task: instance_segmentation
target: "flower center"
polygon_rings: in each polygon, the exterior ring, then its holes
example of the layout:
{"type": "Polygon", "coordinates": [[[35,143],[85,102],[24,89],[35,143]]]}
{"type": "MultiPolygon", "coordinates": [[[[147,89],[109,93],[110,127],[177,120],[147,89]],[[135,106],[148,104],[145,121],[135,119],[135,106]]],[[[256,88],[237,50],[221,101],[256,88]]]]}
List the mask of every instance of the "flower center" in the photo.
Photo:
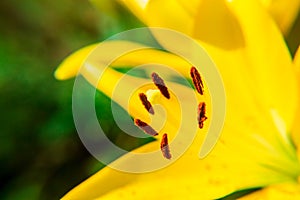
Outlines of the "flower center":
{"type": "MultiPolygon", "coordinates": [[[[173,97],[170,94],[169,90],[162,77],[160,77],[157,73],[153,72],[151,75],[153,83],[157,89],[149,89],[145,92],[140,92],[138,95],[141,103],[147,112],[155,117],[156,113],[155,109],[154,109],[153,105],[157,103],[161,103],[160,98],[161,96],[166,99],[164,100],[171,101],[173,97]]],[[[198,71],[194,66],[190,70],[191,79],[192,79],[194,86],[196,90],[200,95],[204,95],[204,87],[203,82],[200,75],[198,71]]],[[[197,112],[197,118],[191,120],[197,120],[199,129],[203,129],[205,121],[207,120],[206,111],[206,106],[205,102],[200,102],[196,108],[195,106],[195,112],[197,112]]],[[[135,125],[147,134],[153,136],[159,136],[159,132],[149,124],[142,119],[136,118],[134,121],[135,125]]],[[[161,140],[160,147],[162,154],[166,159],[172,159],[171,151],[168,140],[168,133],[163,133],[161,140]]],[[[180,121],[175,122],[180,124],[180,121]]],[[[168,110],[167,106],[164,107],[168,110]]],[[[170,109],[175,109],[174,107],[170,109]]]]}

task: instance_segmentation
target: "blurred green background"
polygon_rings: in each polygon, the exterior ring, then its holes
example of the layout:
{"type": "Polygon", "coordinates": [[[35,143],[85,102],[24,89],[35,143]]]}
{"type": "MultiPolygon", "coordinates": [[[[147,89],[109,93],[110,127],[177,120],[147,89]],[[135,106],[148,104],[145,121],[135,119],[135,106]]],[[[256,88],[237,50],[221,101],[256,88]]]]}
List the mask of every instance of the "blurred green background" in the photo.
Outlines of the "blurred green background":
{"type": "MultiPolygon", "coordinates": [[[[1,164],[0,177],[0,199],[57,199],[80,182],[102,167],[86,150],[79,139],[74,127],[71,109],[71,103],[73,80],[60,82],[54,79],[53,73],[58,64],[71,52],[85,45],[100,41],[118,32],[138,26],[138,22],[124,9],[112,1],[102,14],[86,0],[63,0],[59,1],[45,0],[41,1],[33,0],[0,0],[0,66],[1,120],[0,160],[1,164]],[[123,15],[129,16],[130,21],[120,23],[123,15]]],[[[109,116],[109,107],[104,122],[109,132],[117,133],[109,116]]],[[[111,102],[100,93],[96,97],[100,100],[96,102],[99,107],[111,102]]],[[[118,135],[112,134],[113,139],[117,140],[118,135]]]]}
{"type": "MultiPolygon", "coordinates": [[[[0,199],[58,199],[69,190],[102,167],[100,163],[90,155],[81,143],[74,127],[71,108],[71,103],[73,80],[61,82],[54,79],[53,74],[56,67],[66,55],[83,46],[96,42],[101,41],[118,32],[136,27],[143,26],[129,12],[111,0],[103,0],[102,9],[96,10],[87,0],[63,0],[59,1],[45,0],[41,1],[33,0],[0,0],[0,68],[1,120],[0,161],[1,166],[0,175],[0,199]]],[[[113,141],[122,141],[119,131],[111,120],[110,108],[106,109],[104,122],[106,129],[111,133],[113,141]]],[[[293,54],[299,44],[300,26],[300,20],[298,19],[287,40],[293,54]]],[[[99,92],[97,98],[97,106],[105,105],[111,101],[99,92]]],[[[140,145],[139,141],[135,141],[129,148],[140,145]]]]}

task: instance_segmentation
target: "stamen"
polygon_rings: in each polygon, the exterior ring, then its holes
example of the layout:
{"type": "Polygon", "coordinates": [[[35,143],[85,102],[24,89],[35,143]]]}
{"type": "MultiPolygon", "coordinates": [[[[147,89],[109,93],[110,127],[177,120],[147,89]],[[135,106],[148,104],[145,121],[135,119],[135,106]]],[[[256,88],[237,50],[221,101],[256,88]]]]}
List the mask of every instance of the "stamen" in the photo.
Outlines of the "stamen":
{"type": "Polygon", "coordinates": [[[170,99],[170,95],[168,91],[168,89],[165,84],[162,78],[160,77],[159,76],[159,75],[154,72],[153,74],[152,72],[152,79],[154,83],[158,88],[162,94],[164,96],[168,99],[170,99]]]}
{"type": "Polygon", "coordinates": [[[136,126],[137,126],[146,133],[152,136],[157,136],[158,134],[153,128],[146,123],[142,121],[139,119],[135,119],[134,122],[136,126]]]}
{"type": "Polygon", "coordinates": [[[161,143],[161,150],[164,157],[168,159],[171,159],[172,155],[171,156],[170,149],[168,143],[168,138],[166,133],[165,133],[162,138],[161,143]]]}
{"type": "Polygon", "coordinates": [[[148,100],[146,95],[143,93],[139,93],[139,96],[141,101],[145,108],[150,114],[154,114],[154,110],[151,104],[148,100]]]}
{"type": "Polygon", "coordinates": [[[194,85],[199,94],[203,95],[204,89],[203,89],[204,87],[201,77],[198,71],[195,67],[192,67],[190,71],[190,74],[192,78],[194,85]]]}
{"type": "Polygon", "coordinates": [[[202,103],[199,103],[198,108],[198,119],[197,117],[198,121],[198,124],[200,129],[202,129],[204,125],[204,123],[203,125],[204,121],[208,118],[205,116],[206,112],[206,104],[204,102],[200,102],[202,103]]]}

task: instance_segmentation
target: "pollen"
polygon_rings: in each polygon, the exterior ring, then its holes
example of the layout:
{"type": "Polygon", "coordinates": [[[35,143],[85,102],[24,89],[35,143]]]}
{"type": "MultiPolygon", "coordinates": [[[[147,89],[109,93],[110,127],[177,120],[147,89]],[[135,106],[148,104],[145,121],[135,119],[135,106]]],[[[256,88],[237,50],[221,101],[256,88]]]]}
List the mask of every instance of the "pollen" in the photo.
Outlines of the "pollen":
{"type": "Polygon", "coordinates": [[[154,110],[151,104],[148,100],[146,95],[144,93],[140,93],[139,96],[140,99],[145,108],[150,114],[154,114],[154,110]]]}
{"type": "Polygon", "coordinates": [[[168,89],[165,84],[163,79],[156,73],[155,72],[151,74],[152,78],[152,79],[154,83],[160,91],[164,97],[165,96],[168,99],[170,99],[170,95],[168,89]]]}
{"type": "Polygon", "coordinates": [[[204,91],[203,87],[204,89],[204,87],[201,77],[198,71],[195,67],[192,67],[190,71],[190,74],[193,81],[193,83],[196,89],[199,94],[203,95],[204,91]]]}
{"type": "Polygon", "coordinates": [[[202,129],[204,125],[204,121],[208,118],[204,115],[206,114],[206,104],[204,102],[200,102],[202,103],[199,103],[198,108],[197,115],[198,113],[198,119],[197,117],[199,128],[202,129]]]}
{"type": "Polygon", "coordinates": [[[137,126],[147,134],[153,136],[157,136],[158,134],[152,127],[145,122],[144,122],[139,119],[135,119],[134,122],[136,126],[137,126]]]}
{"type": "Polygon", "coordinates": [[[168,137],[166,133],[165,133],[162,138],[161,143],[161,149],[163,156],[167,159],[171,159],[172,157],[172,155],[171,155],[169,146],[168,141],[168,137]]]}

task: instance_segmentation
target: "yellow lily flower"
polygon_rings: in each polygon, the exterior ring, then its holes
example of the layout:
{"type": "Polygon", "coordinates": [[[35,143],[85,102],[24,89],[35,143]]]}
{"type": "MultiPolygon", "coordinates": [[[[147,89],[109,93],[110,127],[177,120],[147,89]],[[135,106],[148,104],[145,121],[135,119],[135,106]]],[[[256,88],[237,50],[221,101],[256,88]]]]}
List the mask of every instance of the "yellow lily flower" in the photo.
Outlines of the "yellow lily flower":
{"type": "MultiPolygon", "coordinates": [[[[207,51],[219,68],[224,83],[227,96],[226,105],[227,110],[225,124],[219,141],[209,156],[202,159],[197,158],[198,149],[202,144],[207,127],[199,131],[191,147],[171,165],[157,171],[141,174],[134,174],[120,171],[107,167],[103,169],[68,193],[63,199],[154,199],[158,198],[183,199],[213,199],[220,198],[233,192],[251,188],[264,188],[240,199],[300,199],[299,177],[300,173],[299,127],[297,120],[300,112],[299,105],[299,70],[300,56],[299,49],[293,62],[284,42],[282,35],[274,22],[258,2],[251,0],[223,0],[201,1],[189,1],[189,5],[183,1],[151,1],[128,0],[124,2],[142,20],[148,25],[172,28],[195,38],[207,51]]],[[[94,73],[104,68],[98,63],[107,63],[105,54],[102,59],[83,67],[81,72],[89,82],[116,101],[134,117],[144,119],[150,124],[149,114],[139,102],[138,95],[133,95],[128,109],[127,98],[113,95],[113,90],[123,75],[110,68],[106,69],[99,84],[94,73]]],[[[161,63],[172,67],[188,77],[191,65],[176,55],[162,51],[144,48],[144,49],[127,54],[117,59],[109,65],[117,67],[134,66],[149,63],[161,63]]],[[[160,131],[171,133],[170,141],[178,129],[176,116],[180,113],[176,99],[171,94],[171,101],[166,101],[153,85],[140,88],[136,93],[143,92],[150,96],[149,101],[154,104],[158,102],[164,106],[168,113],[167,123],[160,131]]],[[[56,77],[61,80],[75,75],[83,61],[95,46],[90,46],[77,52],[63,62],[56,72],[56,77]]],[[[214,91],[203,96],[198,96],[185,102],[191,110],[201,101],[211,104],[210,97],[214,91]]],[[[163,37],[160,32],[152,31],[163,47],[172,52],[179,43],[164,42],[163,37]]],[[[138,148],[133,152],[140,153],[152,151],[157,149],[158,140],[138,148]]],[[[131,167],[132,161],[131,154],[127,154],[114,162],[114,166],[122,165],[131,167]]],[[[134,84],[146,81],[139,78],[132,77],[124,82],[124,88],[134,88],[134,84]]],[[[124,40],[115,42],[105,42],[108,58],[111,51],[117,46],[124,44],[124,40]]],[[[173,89],[192,91],[175,83],[170,83],[173,89]]],[[[207,117],[207,124],[213,123],[210,118],[212,112],[208,106],[207,117]]],[[[197,126],[197,122],[192,120],[185,128],[197,126]]],[[[126,42],[126,46],[143,46],[140,44],[126,42]]],[[[206,84],[203,89],[208,92],[206,84]]],[[[163,115],[158,119],[163,120],[163,115]]],[[[196,119],[196,115],[190,119],[196,119]]]]}

